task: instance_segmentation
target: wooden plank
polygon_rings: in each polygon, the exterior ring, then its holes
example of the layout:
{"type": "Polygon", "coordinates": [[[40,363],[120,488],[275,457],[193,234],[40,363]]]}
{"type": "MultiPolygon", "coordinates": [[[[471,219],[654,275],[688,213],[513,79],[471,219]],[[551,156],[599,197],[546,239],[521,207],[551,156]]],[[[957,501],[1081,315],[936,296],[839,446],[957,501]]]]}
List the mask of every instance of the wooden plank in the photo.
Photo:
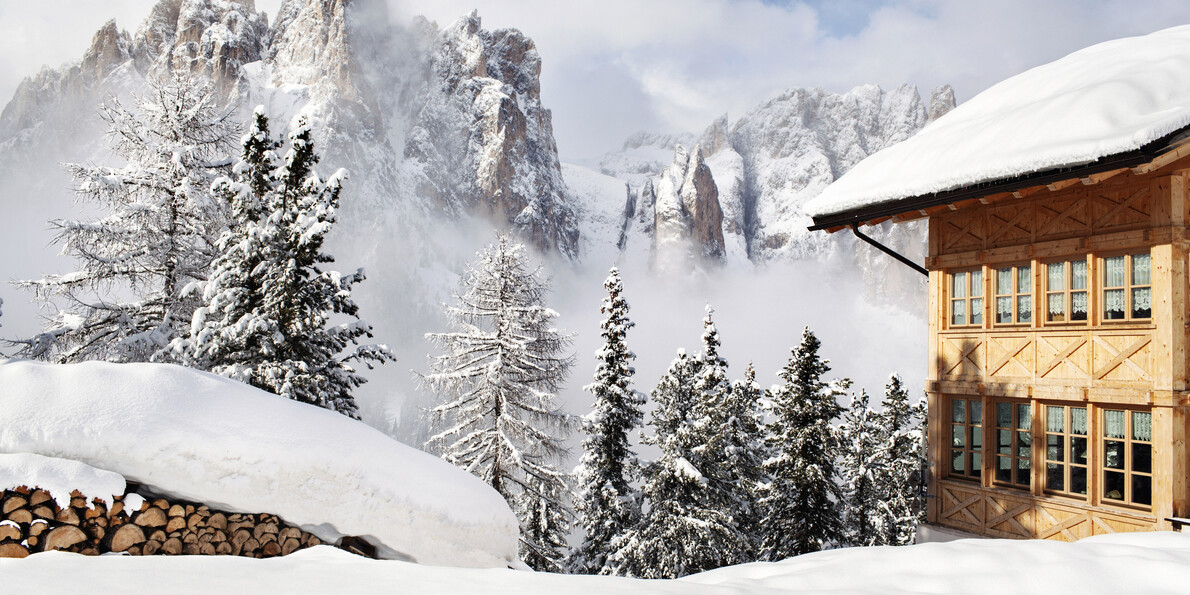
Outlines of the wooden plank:
{"type": "Polygon", "coordinates": [[[1094,185],[1102,182],[1124,172],[1129,171],[1129,168],[1121,168],[1087,176],[1080,179],[1081,183],[1085,185],[1094,185]]]}
{"type": "Polygon", "coordinates": [[[1071,179],[1055,182],[1047,185],[1046,188],[1052,192],[1062,190],[1080,183],[1080,178],[1071,178],[1071,179]]]}
{"type": "MultiPolygon", "coordinates": [[[[1087,343],[1087,339],[1083,337],[1074,340],[1054,356],[1053,360],[1047,365],[1043,371],[1039,370],[1037,374],[1038,377],[1043,377],[1051,372],[1056,368],[1078,349],[1087,343]]],[[[1072,363],[1076,367],[1078,366],[1072,363]]]]}
{"type": "Polygon", "coordinates": [[[1146,174],[1157,170],[1176,161],[1185,157],[1190,156],[1190,142],[1185,142],[1172,150],[1160,155],[1148,163],[1132,168],[1132,171],[1137,174],[1146,174]]]}
{"type": "Polygon", "coordinates": [[[1038,186],[1028,187],[1012,192],[1012,196],[1016,198],[1024,198],[1037,193],[1047,188],[1043,185],[1038,186]]]}
{"type": "Polygon", "coordinates": [[[993,364],[987,368],[986,372],[987,376],[992,376],[1005,366],[1023,350],[1029,346],[1033,340],[1033,336],[1026,336],[1019,341],[1014,348],[1007,350],[1004,355],[993,364]]]}
{"type": "Polygon", "coordinates": [[[1094,372],[1094,379],[1101,380],[1108,374],[1124,363],[1129,363],[1140,374],[1148,380],[1153,379],[1149,373],[1132,362],[1129,358],[1134,355],[1141,349],[1153,341],[1151,336],[1142,336],[1122,351],[1118,351],[1098,335],[1094,335],[1094,341],[1115,357],[1094,372]]]}

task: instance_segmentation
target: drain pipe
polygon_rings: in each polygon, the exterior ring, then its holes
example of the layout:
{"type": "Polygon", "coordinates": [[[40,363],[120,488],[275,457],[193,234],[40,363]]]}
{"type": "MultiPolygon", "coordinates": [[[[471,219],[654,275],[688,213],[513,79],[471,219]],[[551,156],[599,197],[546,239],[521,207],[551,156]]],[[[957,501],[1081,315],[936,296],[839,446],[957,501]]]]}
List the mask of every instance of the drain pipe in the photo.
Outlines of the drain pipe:
{"type": "Polygon", "coordinates": [[[861,232],[858,228],[858,224],[852,223],[849,227],[855,235],[860,239],[915,270],[928,277],[929,273],[927,269],[915,263],[908,258],[887,247],[861,232]]]}

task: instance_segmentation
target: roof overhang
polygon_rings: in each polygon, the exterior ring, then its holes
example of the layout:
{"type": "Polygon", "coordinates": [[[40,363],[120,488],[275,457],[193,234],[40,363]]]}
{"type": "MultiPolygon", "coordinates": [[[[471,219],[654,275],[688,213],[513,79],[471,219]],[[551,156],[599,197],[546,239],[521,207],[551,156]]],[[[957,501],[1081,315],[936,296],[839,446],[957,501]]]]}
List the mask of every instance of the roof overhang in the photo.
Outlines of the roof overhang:
{"type": "Polygon", "coordinates": [[[1068,180],[1075,180],[1117,170],[1153,165],[1149,170],[1154,170],[1183,157],[1190,156],[1190,125],[1133,150],[1103,157],[1092,162],[1047,170],[1019,176],[984,182],[942,192],[904,198],[851,210],[812,218],[814,224],[807,228],[811,231],[825,230],[832,232],[853,226],[880,222],[899,215],[980,198],[999,193],[1019,191],[1026,188],[1049,185],[1068,180]]]}

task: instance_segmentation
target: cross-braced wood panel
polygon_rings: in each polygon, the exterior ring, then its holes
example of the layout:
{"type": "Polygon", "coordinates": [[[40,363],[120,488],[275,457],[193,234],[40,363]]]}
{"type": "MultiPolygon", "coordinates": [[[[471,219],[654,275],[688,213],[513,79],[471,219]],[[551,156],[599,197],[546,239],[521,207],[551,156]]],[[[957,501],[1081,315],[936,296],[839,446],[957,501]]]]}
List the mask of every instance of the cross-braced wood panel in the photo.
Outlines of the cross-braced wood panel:
{"type": "Polygon", "coordinates": [[[982,210],[974,211],[961,211],[941,219],[942,231],[942,253],[950,253],[984,249],[986,238],[986,213],[982,210]]]}
{"type": "Polygon", "coordinates": [[[1091,352],[1090,341],[1086,333],[1068,335],[1039,335],[1036,345],[1037,353],[1037,376],[1044,379],[1085,381],[1091,378],[1090,356],[1091,352]]]}
{"type": "Polygon", "coordinates": [[[1091,198],[1091,213],[1093,232],[1102,232],[1143,227],[1150,224],[1153,205],[1148,185],[1126,187],[1107,192],[1100,191],[1093,194],[1091,198]]]}
{"type": "Polygon", "coordinates": [[[988,363],[986,368],[988,379],[1027,379],[1032,377],[1034,366],[1035,355],[1033,347],[1033,337],[1030,333],[1023,335],[1002,335],[990,336],[986,342],[988,363]]]}
{"type": "Polygon", "coordinates": [[[1033,227],[1036,223],[1033,205],[1030,201],[1022,203],[1008,203],[991,207],[988,211],[988,231],[986,245],[989,248],[1031,243],[1033,235],[1033,227]]]}
{"type": "Polygon", "coordinates": [[[1089,512],[1069,510],[1036,505],[1033,509],[1037,525],[1037,538],[1072,542],[1091,535],[1092,518],[1089,512]]]}
{"type": "Polygon", "coordinates": [[[942,377],[974,377],[979,378],[983,376],[985,356],[982,335],[971,335],[967,336],[942,336],[941,363],[942,377]]]}
{"type": "Polygon", "coordinates": [[[1034,242],[1085,236],[1091,232],[1091,218],[1088,198],[1085,194],[1081,193],[1065,200],[1055,200],[1037,201],[1036,208],[1037,223],[1034,242]]]}
{"type": "Polygon", "coordinates": [[[1152,338],[1150,334],[1128,335],[1101,335],[1097,334],[1092,337],[1094,359],[1093,366],[1093,376],[1095,380],[1130,382],[1153,382],[1151,349],[1152,338]]]}
{"type": "Polygon", "coordinates": [[[966,490],[944,485],[941,490],[941,523],[969,531],[978,532],[982,530],[984,513],[984,496],[978,489],[966,490]]]}
{"type": "Polygon", "coordinates": [[[1034,507],[1030,501],[1005,497],[997,494],[989,494],[985,497],[987,518],[984,523],[985,529],[988,534],[1016,538],[1029,538],[1034,536],[1034,507]]]}

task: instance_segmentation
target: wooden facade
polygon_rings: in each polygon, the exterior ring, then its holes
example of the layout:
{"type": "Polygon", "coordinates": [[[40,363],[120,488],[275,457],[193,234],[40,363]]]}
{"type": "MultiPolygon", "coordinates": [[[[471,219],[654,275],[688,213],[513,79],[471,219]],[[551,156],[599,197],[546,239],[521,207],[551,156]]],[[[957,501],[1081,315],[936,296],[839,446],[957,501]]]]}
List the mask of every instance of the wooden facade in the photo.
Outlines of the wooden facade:
{"type": "Polygon", "coordinates": [[[929,522],[987,536],[1070,540],[1108,532],[1170,529],[1169,517],[1190,517],[1190,404],[1187,380],[1190,367],[1190,157],[1176,150],[1155,163],[996,194],[903,215],[901,219],[925,216],[929,218],[929,368],[927,385],[930,482],[929,522]]]}

